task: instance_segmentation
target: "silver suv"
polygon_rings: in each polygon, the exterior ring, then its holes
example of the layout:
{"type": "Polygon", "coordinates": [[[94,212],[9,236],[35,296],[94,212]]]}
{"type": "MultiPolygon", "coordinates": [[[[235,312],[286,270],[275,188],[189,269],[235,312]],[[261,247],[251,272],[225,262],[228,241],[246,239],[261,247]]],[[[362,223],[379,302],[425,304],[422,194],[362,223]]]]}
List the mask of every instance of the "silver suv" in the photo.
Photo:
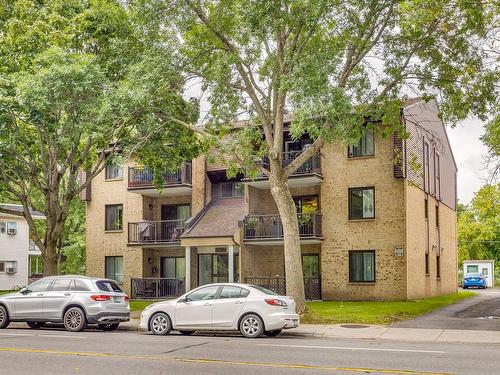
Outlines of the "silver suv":
{"type": "Polygon", "coordinates": [[[48,322],[55,323],[63,323],[67,331],[78,332],[86,328],[87,324],[97,324],[100,329],[107,331],[115,330],[119,323],[130,319],[129,298],[121,289],[115,281],[107,279],[65,275],[65,276],[44,277],[15,293],[0,296],[0,329],[5,328],[12,322],[26,322],[30,328],[40,328],[48,322]]]}

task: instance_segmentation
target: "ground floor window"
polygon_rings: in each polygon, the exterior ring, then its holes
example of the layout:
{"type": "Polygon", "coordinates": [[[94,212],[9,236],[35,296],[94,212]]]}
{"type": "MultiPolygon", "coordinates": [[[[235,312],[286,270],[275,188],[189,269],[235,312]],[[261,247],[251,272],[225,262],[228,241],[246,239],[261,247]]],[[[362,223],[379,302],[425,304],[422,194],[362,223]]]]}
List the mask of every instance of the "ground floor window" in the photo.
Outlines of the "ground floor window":
{"type": "Polygon", "coordinates": [[[429,273],[429,254],[427,253],[425,253],[425,274],[428,275],[429,273]]]}
{"type": "Polygon", "coordinates": [[[105,274],[106,278],[114,280],[119,284],[123,284],[123,256],[106,256],[105,259],[105,274]]]}
{"type": "MultiPolygon", "coordinates": [[[[198,281],[199,285],[214,283],[228,282],[229,278],[229,259],[228,254],[198,254],[198,281]]],[[[239,255],[234,253],[234,269],[233,278],[236,283],[239,279],[239,255]]]]}
{"type": "Polygon", "coordinates": [[[436,277],[439,278],[440,278],[440,257],[438,254],[436,257],[436,277]]]}
{"type": "Polygon", "coordinates": [[[181,279],[185,278],[186,265],[184,257],[161,257],[161,265],[160,270],[161,278],[181,278],[181,279]]]}
{"type": "Polygon", "coordinates": [[[366,251],[349,251],[349,282],[375,282],[375,251],[373,250],[366,251]]]}

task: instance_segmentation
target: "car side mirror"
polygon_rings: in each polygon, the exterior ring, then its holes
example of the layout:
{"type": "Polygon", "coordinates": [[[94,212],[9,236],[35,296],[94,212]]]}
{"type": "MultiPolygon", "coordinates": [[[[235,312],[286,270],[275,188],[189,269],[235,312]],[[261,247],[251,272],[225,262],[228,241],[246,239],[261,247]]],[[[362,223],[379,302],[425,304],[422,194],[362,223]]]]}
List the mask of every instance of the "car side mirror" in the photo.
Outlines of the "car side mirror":
{"type": "Polygon", "coordinates": [[[183,299],[179,300],[179,302],[186,303],[191,301],[192,300],[188,297],[184,297],[186,298],[181,298],[183,299]]]}
{"type": "Polygon", "coordinates": [[[23,288],[22,288],[19,292],[24,295],[31,293],[31,289],[30,291],[27,287],[23,288]]]}

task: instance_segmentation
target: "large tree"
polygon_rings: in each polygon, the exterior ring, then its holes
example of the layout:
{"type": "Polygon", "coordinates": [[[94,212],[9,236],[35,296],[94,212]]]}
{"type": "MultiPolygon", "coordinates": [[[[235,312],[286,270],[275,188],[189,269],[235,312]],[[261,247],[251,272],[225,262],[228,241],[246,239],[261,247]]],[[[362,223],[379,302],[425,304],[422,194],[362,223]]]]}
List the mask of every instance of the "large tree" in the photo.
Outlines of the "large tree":
{"type": "Polygon", "coordinates": [[[247,123],[239,123],[242,129],[225,141],[221,149],[234,154],[229,165],[229,172],[263,173],[269,177],[270,189],[283,223],[285,266],[287,293],[295,297],[299,311],[304,309],[304,295],[297,214],[288,184],[288,177],[327,143],[338,140],[353,144],[360,136],[364,126],[373,127],[387,135],[399,129],[401,100],[406,95],[439,98],[442,118],[454,122],[475,114],[483,120],[497,103],[498,70],[484,40],[493,38],[499,5],[493,2],[449,0],[443,1],[417,0],[353,0],[343,1],[321,0],[178,0],[173,2],[149,2],[150,8],[140,1],[129,1],[138,6],[144,6],[145,17],[162,17],[160,24],[176,27],[184,74],[200,82],[210,105],[210,112],[203,118],[205,129],[225,132],[236,119],[247,119],[247,123]],[[284,134],[287,130],[297,139],[306,134],[315,141],[290,163],[285,165],[282,157],[284,134]],[[284,115],[288,109],[294,114],[288,129],[284,128],[284,115]]]}
{"type": "Polygon", "coordinates": [[[165,31],[149,29],[145,34],[140,16],[126,10],[119,1],[49,0],[0,1],[0,196],[22,204],[24,217],[28,222],[33,240],[43,253],[44,275],[57,274],[58,246],[65,242],[64,230],[72,204],[79,194],[108,163],[115,163],[132,155],[147,157],[152,149],[161,147],[166,160],[156,164],[169,169],[176,168],[182,159],[195,157],[202,144],[185,123],[194,121],[197,116],[197,103],[183,100],[183,78],[171,64],[169,45],[164,37],[158,44],[158,37],[165,31]],[[46,214],[45,224],[41,226],[34,222],[30,209],[34,209],[46,214]],[[82,170],[87,171],[85,180],[78,179],[82,170]]]}

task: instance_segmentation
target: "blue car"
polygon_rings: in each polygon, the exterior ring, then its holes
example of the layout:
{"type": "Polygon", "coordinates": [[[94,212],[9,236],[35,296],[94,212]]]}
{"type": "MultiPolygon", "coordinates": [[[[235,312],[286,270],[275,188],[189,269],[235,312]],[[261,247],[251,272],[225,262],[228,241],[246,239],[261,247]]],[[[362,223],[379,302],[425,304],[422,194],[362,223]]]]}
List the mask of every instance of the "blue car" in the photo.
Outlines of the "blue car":
{"type": "Polygon", "coordinates": [[[483,275],[478,273],[473,273],[475,274],[466,274],[464,277],[463,285],[463,289],[466,289],[471,287],[475,287],[484,289],[487,287],[487,283],[486,279],[483,275]]]}

